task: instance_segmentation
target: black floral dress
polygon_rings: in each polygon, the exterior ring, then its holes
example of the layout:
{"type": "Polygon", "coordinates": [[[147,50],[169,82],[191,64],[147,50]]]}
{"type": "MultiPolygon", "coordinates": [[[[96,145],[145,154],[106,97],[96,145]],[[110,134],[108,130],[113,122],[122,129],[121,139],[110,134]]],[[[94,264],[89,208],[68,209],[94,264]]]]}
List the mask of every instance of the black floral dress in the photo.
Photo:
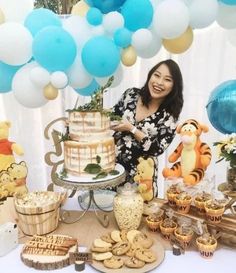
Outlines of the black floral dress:
{"type": "Polygon", "coordinates": [[[136,140],[132,133],[126,132],[115,132],[114,135],[116,146],[116,153],[117,163],[123,165],[127,173],[127,179],[131,183],[136,172],[136,168],[138,163],[138,158],[141,157],[145,158],[152,157],[155,163],[155,178],[156,190],[155,194],[157,197],[157,185],[158,163],[158,156],[164,152],[174,138],[176,126],[174,119],[165,109],[160,107],[156,112],[149,116],[138,122],[135,121],[137,101],[140,96],[140,89],[134,88],[125,91],[121,98],[113,108],[113,112],[117,115],[121,116],[126,119],[138,129],[142,131],[146,135],[141,142],[136,140]]]}

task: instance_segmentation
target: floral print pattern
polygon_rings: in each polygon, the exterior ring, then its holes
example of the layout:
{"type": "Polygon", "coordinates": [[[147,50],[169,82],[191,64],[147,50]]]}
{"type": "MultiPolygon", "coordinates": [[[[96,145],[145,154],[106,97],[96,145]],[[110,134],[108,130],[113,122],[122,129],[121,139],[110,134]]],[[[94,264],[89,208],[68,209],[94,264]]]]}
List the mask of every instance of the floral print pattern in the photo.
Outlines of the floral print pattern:
{"type": "Polygon", "coordinates": [[[123,165],[128,174],[128,178],[132,180],[133,177],[136,173],[136,167],[138,163],[138,158],[142,156],[143,158],[151,157],[154,159],[155,165],[155,179],[157,182],[158,159],[157,157],[164,152],[174,138],[176,126],[174,119],[164,108],[160,107],[156,112],[149,116],[138,122],[135,120],[137,102],[140,95],[140,89],[134,88],[125,91],[121,98],[113,108],[113,112],[117,115],[121,116],[126,119],[138,129],[142,131],[146,135],[141,142],[137,141],[131,132],[115,132],[114,135],[116,146],[116,157],[119,164],[123,165]]]}

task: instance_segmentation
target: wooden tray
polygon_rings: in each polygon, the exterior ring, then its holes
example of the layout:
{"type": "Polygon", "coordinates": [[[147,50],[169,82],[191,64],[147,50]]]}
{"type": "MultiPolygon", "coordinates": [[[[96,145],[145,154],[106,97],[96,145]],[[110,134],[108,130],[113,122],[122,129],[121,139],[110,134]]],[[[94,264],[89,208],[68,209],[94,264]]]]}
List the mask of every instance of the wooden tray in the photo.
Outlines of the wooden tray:
{"type": "MultiPolygon", "coordinates": [[[[150,249],[157,255],[157,259],[155,262],[151,263],[146,263],[144,267],[140,268],[129,268],[125,266],[119,269],[112,269],[106,268],[103,264],[103,262],[93,261],[91,264],[91,266],[98,270],[98,271],[106,273],[133,273],[134,271],[138,273],[142,273],[150,271],[157,267],[161,264],[165,257],[165,251],[162,245],[159,241],[155,241],[153,245],[150,249]]],[[[129,258],[127,256],[123,256],[124,258],[124,260],[129,258]]]]}

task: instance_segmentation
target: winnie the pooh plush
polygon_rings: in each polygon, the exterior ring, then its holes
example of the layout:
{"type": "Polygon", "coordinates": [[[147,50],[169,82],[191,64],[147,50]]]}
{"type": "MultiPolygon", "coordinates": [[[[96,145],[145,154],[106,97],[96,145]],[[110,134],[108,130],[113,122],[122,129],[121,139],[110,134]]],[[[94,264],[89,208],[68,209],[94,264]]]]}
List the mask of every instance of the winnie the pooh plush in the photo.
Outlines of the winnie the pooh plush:
{"type": "Polygon", "coordinates": [[[182,124],[177,127],[176,131],[181,137],[181,141],[177,147],[172,154],[168,158],[169,162],[175,164],[170,168],[164,168],[162,173],[164,177],[182,177],[184,184],[189,186],[193,186],[200,182],[204,176],[206,168],[210,163],[212,157],[210,147],[205,143],[200,140],[200,135],[204,132],[208,132],[208,126],[204,125],[193,119],[189,119],[182,124]],[[178,162],[174,163],[174,162],[180,159],[178,162]]]}
{"type": "Polygon", "coordinates": [[[28,171],[27,168],[26,163],[23,161],[19,163],[12,163],[10,167],[6,170],[1,171],[0,174],[0,200],[6,199],[6,197],[12,196],[16,193],[23,194],[28,192],[28,190],[26,186],[26,179],[28,171]]]}
{"type": "Polygon", "coordinates": [[[8,140],[9,134],[9,128],[11,127],[11,123],[8,121],[1,121],[0,124],[0,171],[5,170],[13,163],[15,162],[14,153],[20,156],[24,154],[23,148],[18,144],[15,143],[8,140]]]}
{"type": "Polygon", "coordinates": [[[140,193],[144,200],[145,201],[150,201],[153,199],[154,195],[154,189],[153,187],[154,181],[153,182],[154,177],[154,162],[152,158],[145,159],[142,157],[141,156],[138,160],[139,164],[137,166],[137,172],[135,176],[134,177],[134,181],[138,183],[138,189],[140,193]]]}
{"type": "Polygon", "coordinates": [[[24,161],[19,162],[21,163],[12,163],[10,167],[8,167],[7,171],[10,176],[12,182],[7,184],[8,185],[3,186],[4,189],[8,189],[11,194],[14,193],[18,193],[23,194],[27,192],[28,192],[26,185],[26,179],[28,171],[26,164],[24,161]]]}

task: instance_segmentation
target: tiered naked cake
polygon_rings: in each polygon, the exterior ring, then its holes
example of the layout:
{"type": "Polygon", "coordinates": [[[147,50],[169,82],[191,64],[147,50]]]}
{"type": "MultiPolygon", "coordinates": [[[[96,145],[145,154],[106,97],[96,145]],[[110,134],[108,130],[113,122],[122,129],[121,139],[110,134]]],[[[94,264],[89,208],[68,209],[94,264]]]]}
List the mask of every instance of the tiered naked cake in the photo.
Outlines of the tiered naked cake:
{"type": "MultiPolygon", "coordinates": [[[[98,164],[102,171],[107,173],[115,169],[115,145],[113,137],[111,136],[110,125],[110,121],[111,113],[103,109],[103,94],[113,81],[113,78],[110,78],[105,86],[100,87],[91,97],[91,101],[83,106],[77,106],[77,101],[74,109],[68,110],[69,114],[68,121],[68,137],[64,143],[64,167],[67,173],[77,176],[89,175],[86,169],[87,166],[96,168],[98,164]]],[[[92,170],[89,174],[94,174],[98,172],[92,170]]]]}
{"type": "Polygon", "coordinates": [[[98,156],[100,159],[100,165],[102,169],[108,172],[114,169],[115,165],[115,147],[114,140],[110,133],[110,118],[102,112],[96,111],[92,112],[84,111],[74,111],[69,113],[68,123],[69,129],[69,133],[71,140],[64,141],[64,163],[66,171],[71,174],[76,175],[83,175],[87,173],[84,170],[87,165],[92,163],[96,164],[98,156]]]}

